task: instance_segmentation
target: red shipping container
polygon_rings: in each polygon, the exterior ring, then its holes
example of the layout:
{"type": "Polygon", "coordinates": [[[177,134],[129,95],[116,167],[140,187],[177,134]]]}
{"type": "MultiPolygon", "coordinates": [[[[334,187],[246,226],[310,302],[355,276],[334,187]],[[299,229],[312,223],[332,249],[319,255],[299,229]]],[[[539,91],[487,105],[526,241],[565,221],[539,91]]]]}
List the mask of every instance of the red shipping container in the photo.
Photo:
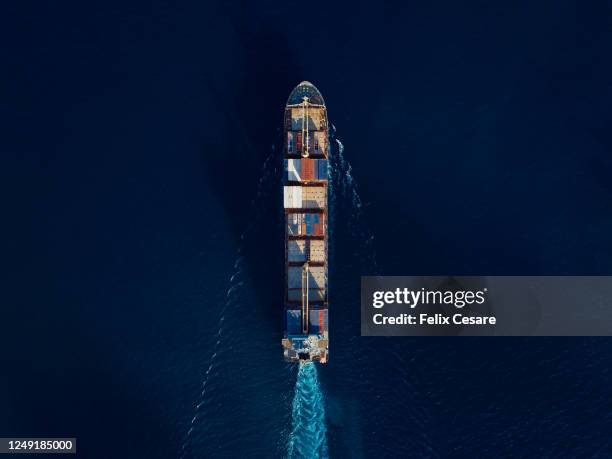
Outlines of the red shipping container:
{"type": "Polygon", "coordinates": [[[313,224],[314,228],[314,235],[319,236],[323,236],[324,234],[324,219],[325,215],[323,214],[318,214],[318,223],[313,224]]]}
{"type": "Polygon", "coordinates": [[[301,160],[302,176],[302,180],[314,180],[315,178],[314,173],[314,169],[315,161],[312,159],[303,159],[301,160]]]}

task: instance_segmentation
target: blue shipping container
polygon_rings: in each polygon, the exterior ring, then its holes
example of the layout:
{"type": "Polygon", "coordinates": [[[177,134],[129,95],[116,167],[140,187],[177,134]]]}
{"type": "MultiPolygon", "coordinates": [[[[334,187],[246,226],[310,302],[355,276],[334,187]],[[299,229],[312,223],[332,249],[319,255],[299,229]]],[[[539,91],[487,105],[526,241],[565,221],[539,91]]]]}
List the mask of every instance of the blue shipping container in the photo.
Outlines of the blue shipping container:
{"type": "Polygon", "coordinates": [[[324,160],[320,159],[322,160],[317,160],[317,178],[320,180],[327,180],[328,178],[328,160],[324,160]]]}
{"type": "Polygon", "coordinates": [[[288,334],[302,334],[301,314],[301,310],[286,310],[286,329],[288,334]]]}

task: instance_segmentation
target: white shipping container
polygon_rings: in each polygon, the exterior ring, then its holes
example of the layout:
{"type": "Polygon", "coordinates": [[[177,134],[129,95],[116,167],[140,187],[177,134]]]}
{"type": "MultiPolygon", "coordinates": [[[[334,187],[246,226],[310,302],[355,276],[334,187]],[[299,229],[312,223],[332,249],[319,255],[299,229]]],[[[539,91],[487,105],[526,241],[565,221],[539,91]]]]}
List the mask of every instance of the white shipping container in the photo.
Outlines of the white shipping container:
{"type": "Polygon", "coordinates": [[[310,246],[310,260],[316,262],[321,262],[325,261],[325,242],[321,240],[309,240],[310,246]]]}
{"type": "Polygon", "coordinates": [[[302,208],[302,186],[284,186],[284,208],[302,208]]]}

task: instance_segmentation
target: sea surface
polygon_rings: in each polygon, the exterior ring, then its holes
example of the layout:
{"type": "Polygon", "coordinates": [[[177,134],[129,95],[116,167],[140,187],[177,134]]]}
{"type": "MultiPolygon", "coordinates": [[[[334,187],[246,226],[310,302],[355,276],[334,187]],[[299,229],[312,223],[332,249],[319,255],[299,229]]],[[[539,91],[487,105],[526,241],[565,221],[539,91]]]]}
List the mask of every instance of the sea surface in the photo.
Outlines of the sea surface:
{"type": "Polygon", "coordinates": [[[2,332],[0,336],[0,437],[75,436],[80,458],[230,458],[241,457],[422,458],[612,457],[612,342],[607,338],[360,338],[359,293],[360,275],[612,275],[612,54],[609,5],[604,2],[457,3],[361,2],[168,2],[20,2],[4,6],[0,15],[1,59],[0,138],[3,208],[2,332]],[[324,95],[333,126],[330,292],[330,362],[325,366],[294,366],[281,361],[283,240],[280,180],[282,110],[290,90],[302,80],[312,81],[324,95]]]}

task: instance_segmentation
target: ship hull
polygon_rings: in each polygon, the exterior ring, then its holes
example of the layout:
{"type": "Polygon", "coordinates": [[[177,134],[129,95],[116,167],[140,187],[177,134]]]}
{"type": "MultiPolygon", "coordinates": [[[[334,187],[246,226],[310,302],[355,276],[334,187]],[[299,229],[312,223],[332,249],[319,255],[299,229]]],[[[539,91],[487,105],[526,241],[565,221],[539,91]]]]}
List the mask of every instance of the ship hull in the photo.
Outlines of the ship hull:
{"type": "Polygon", "coordinates": [[[283,162],[284,160],[283,194],[285,237],[284,330],[282,344],[285,361],[304,362],[315,361],[326,363],[329,357],[328,258],[328,182],[329,132],[326,106],[320,93],[310,82],[302,82],[291,92],[285,108],[283,162]]]}

